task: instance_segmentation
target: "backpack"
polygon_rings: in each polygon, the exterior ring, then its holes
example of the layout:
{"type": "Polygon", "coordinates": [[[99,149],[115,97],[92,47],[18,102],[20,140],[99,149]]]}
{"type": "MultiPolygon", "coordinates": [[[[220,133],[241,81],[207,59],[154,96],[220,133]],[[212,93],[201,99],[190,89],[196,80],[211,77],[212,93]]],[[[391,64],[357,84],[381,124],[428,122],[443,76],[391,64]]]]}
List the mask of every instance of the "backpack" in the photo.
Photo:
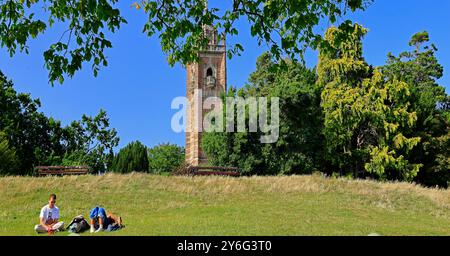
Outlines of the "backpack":
{"type": "Polygon", "coordinates": [[[71,223],[68,225],[67,230],[72,233],[80,233],[90,229],[90,225],[89,224],[86,220],[83,215],[79,215],[75,217],[74,217],[71,223]]]}

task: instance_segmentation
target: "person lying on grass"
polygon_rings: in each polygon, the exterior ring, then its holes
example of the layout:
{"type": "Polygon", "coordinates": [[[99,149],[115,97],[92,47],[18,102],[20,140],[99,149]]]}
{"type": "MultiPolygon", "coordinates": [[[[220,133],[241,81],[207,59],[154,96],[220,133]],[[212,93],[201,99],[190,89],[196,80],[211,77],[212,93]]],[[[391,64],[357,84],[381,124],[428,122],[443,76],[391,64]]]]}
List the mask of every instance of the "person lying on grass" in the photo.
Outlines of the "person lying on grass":
{"type": "Polygon", "coordinates": [[[51,233],[64,230],[64,222],[60,221],[59,220],[60,217],[59,208],[55,206],[56,200],[56,196],[55,194],[51,194],[49,200],[48,205],[46,205],[41,209],[39,217],[41,223],[35,226],[35,231],[38,233],[51,233]]]}
{"type": "Polygon", "coordinates": [[[91,233],[105,231],[114,231],[119,229],[123,227],[122,218],[115,215],[111,213],[107,213],[104,208],[98,206],[93,208],[90,212],[90,231],[91,233]]]}

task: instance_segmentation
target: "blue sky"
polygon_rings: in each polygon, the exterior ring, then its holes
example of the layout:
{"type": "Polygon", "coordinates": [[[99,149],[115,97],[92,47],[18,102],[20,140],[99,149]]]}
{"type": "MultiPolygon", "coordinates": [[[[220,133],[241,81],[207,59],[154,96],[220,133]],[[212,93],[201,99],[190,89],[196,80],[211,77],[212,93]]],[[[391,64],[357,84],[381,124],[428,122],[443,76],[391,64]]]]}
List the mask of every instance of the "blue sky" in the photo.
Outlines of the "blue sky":
{"type": "MultiPolygon", "coordinates": [[[[109,66],[102,69],[95,79],[88,63],[71,79],[67,79],[63,85],[55,84],[54,88],[49,84],[42,54],[51,43],[59,39],[61,29],[55,28],[30,43],[30,55],[18,54],[11,59],[5,49],[0,49],[0,68],[15,84],[17,91],[31,93],[33,98],[40,98],[42,105],[41,111],[67,124],[74,120],[80,119],[83,114],[96,115],[101,107],[107,111],[112,127],[116,128],[121,139],[119,148],[134,140],[138,140],[150,147],[165,142],[184,145],[184,134],[173,132],[170,125],[172,116],[177,111],[170,109],[172,98],[185,95],[186,72],[179,64],[172,68],[168,65],[160,47],[158,37],[149,38],[141,32],[146,20],[145,14],[130,7],[130,2],[124,0],[120,5],[128,24],[123,26],[119,32],[110,36],[114,48],[105,51],[109,61],[109,66]]],[[[396,54],[409,49],[408,41],[415,32],[426,30],[430,33],[431,40],[439,49],[437,55],[440,62],[444,67],[444,77],[439,81],[450,93],[450,0],[432,0],[428,1],[414,0],[376,0],[368,10],[349,15],[351,19],[361,24],[370,30],[364,40],[364,55],[369,63],[375,65],[383,65],[389,52],[396,54]]],[[[254,71],[256,58],[267,49],[257,46],[255,39],[250,37],[248,24],[241,21],[238,25],[240,36],[228,39],[233,43],[238,41],[244,45],[245,50],[242,56],[228,60],[228,85],[240,87],[246,82],[249,74],[254,71]]],[[[310,51],[306,58],[306,64],[312,68],[317,62],[317,52],[310,51]]],[[[210,0],[210,6],[224,5],[223,0],[210,0]]],[[[320,27],[318,31],[324,31],[326,27],[320,27]]]]}

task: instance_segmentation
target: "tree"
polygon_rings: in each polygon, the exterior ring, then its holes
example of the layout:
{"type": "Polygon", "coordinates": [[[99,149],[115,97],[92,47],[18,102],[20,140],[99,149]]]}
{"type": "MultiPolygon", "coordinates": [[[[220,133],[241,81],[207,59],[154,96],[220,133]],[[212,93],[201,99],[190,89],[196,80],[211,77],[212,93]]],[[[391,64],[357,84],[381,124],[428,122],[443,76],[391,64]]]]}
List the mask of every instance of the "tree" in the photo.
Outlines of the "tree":
{"type": "Polygon", "coordinates": [[[17,173],[17,169],[19,168],[19,162],[16,156],[15,151],[14,149],[9,146],[9,143],[4,132],[0,132],[0,175],[4,175],[13,174],[17,173]]]}
{"type": "Polygon", "coordinates": [[[41,102],[37,99],[32,99],[30,94],[18,93],[14,90],[12,81],[8,80],[0,70],[0,130],[4,132],[8,138],[10,146],[16,149],[16,155],[20,160],[20,165],[16,174],[21,175],[26,174],[30,174],[34,165],[45,162],[49,156],[53,153],[58,155],[61,154],[61,149],[58,145],[60,139],[56,138],[60,128],[60,123],[48,118],[42,113],[38,112],[41,102]],[[52,134],[56,135],[52,138],[52,134]]]}
{"type": "Polygon", "coordinates": [[[118,145],[119,141],[116,130],[114,128],[110,128],[109,119],[106,112],[104,110],[100,110],[99,114],[94,117],[83,115],[82,120],[72,122],[69,126],[65,127],[63,133],[65,153],[63,161],[76,163],[89,165],[95,172],[103,172],[111,167],[114,154],[113,149],[118,145]]]}
{"type": "Polygon", "coordinates": [[[411,85],[410,104],[410,108],[417,113],[417,121],[413,129],[406,131],[409,136],[416,136],[421,137],[421,141],[413,150],[408,159],[415,162],[419,162],[424,165],[415,180],[420,183],[430,186],[436,186],[447,187],[450,182],[450,147],[448,147],[450,138],[449,105],[449,97],[445,92],[445,88],[437,82],[443,75],[443,67],[439,63],[436,57],[437,49],[435,45],[429,43],[430,39],[428,32],[425,31],[414,34],[409,43],[410,46],[414,47],[412,51],[400,53],[398,57],[389,53],[387,63],[383,68],[383,72],[390,77],[401,80],[411,85]]]}
{"type": "Polygon", "coordinates": [[[147,154],[147,148],[143,144],[138,141],[130,143],[119,151],[119,153],[115,156],[113,160],[111,169],[115,172],[123,173],[138,172],[148,172],[149,168],[149,164],[147,154]]]}
{"type": "Polygon", "coordinates": [[[365,177],[369,174],[375,178],[411,181],[416,176],[421,165],[409,162],[406,157],[419,142],[421,137],[407,137],[404,132],[412,128],[418,116],[410,108],[409,98],[411,87],[406,83],[384,74],[380,68],[374,68],[368,65],[362,56],[362,37],[367,33],[366,29],[357,24],[344,23],[338,28],[332,27],[327,30],[325,37],[331,47],[321,49],[319,56],[318,73],[318,85],[323,87],[322,98],[322,105],[324,113],[324,133],[326,140],[326,159],[332,163],[341,174],[349,174],[355,177],[365,177]]]}
{"type": "Polygon", "coordinates": [[[0,70],[0,130],[4,132],[8,138],[10,146],[14,148],[18,159],[20,160],[16,175],[31,174],[34,166],[40,165],[83,164],[89,165],[96,171],[103,171],[109,166],[113,152],[119,141],[116,130],[109,127],[109,119],[105,111],[101,110],[97,116],[93,117],[83,115],[82,120],[72,122],[69,126],[63,127],[60,121],[47,117],[38,110],[41,105],[39,99],[32,99],[30,94],[18,93],[14,90],[12,81],[8,80],[0,70]]]}
{"type": "Polygon", "coordinates": [[[168,144],[161,144],[149,149],[148,150],[149,171],[156,174],[167,173],[172,171],[183,164],[185,160],[185,152],[184,148],[177,145],[166,143],[168,144]]]}
{"type": "MultiPolygon", "coordinates": [[[[290,174],[306,174],[318,169],[321,165],[322,139],[321,133],[322,119],[320,104],[320,92],[315,84],[316,77],[313,71],[296,62],[284,59],[284,64],[273,61],[270,53],[265,53],[258,58],[256,71],[250,75],[248,84],[242,89],[237,92],[231,88],[227,96],[235,98],[239,96],[244,98],[255,97],[279,98],[280,115],[279,132],[279,138],[275,143],[261,144],[260,137],[264,134],[260,131],[256,132],[250,132],[247,125],[247,131],[235,133],[220,132],[212,133],[204,133],[202,137],[202,147],[212,164],[224,166],[235,166],[240,168],[244,174],[252,175],[256,174],[263,175],[290,174]]],[[[248,120],[250,108],[246,107],[246,125],[248,120]]]]}
{"type": "MultiPolygon", "coordinates": [[[[284,51],[294,59],[309,46],[316,47],[323,42],[321,36],[312,29],[327,17],[332,23],[349,11],[364,10],[373,0],[326,0],[322,1],[310,0],[253,0],[249,1],[233,0],[231,6],[222,10],[215,8],[205,9],[205,0],[176,1],[172,0],[142,0],[132,4],[138,9],[144,10],[148,15],[148,20],[142,31],[151,36],[158,34],[161,42],[162,50],[168,54],[168,62],[172,65],[176,62],[186,64],[196,60],[198,51],[208,45],[208,39],[204,36],[202,28],[206,25],[213,25],[220,30],[220,34],[239,35],[234,22],[245,17],[250,22],[252,36],[256,37],[260,45],[267,43],[275,57],[280,57],[284,51]]],[[[113,46],[104,34],[116,32],[125,21],[120,12],[117,0],[75,0],[71,1],[59,0],[0,0],[0,43],[13,56],[18,50],[28,52],[28,44],[31,39],[35,38],[51,28],[56,23],[62,23],[66,28],[58,42],[54,42],[44,53],[45,65],[49,72],[49,80],[52,84],[56,81],[63,83],[65,75],[72,77],[82,66],[84,62],[91,63],[95,77],[101,66],[107,66],[108,62],[104,52],[113,46]]],[[[230,57],[241,52],[243,48],[240,44],[236,44],[227,51],[230,57]]]]}

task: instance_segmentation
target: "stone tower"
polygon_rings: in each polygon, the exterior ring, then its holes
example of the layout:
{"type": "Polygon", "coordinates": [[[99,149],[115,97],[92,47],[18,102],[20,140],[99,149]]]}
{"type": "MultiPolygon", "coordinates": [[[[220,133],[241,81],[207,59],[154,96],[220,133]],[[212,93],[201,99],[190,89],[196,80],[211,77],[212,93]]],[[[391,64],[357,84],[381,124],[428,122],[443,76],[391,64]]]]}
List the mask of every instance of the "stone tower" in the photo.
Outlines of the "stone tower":
{"type": "Polygon", "coordinates": [[[203,33],[209,38],[209,45],[199,53],[199,62],[186,65],[187,73],[187,98],[189,102],[187,112],[186,147],[186,162],[191,165],[196,166],[207,163],[206,155],[202,152],[201,143],[203,118],[208,111],[202,110],[203,101],[208,97],[219,96],[226,91],[226,53],[225,38],[219,42],[217,31],[211,26],[203,26],[203,33]],[[197,108],[194,100],[198,100],[202,99],[197,108]],[[201,91],[201,96],[197,93],[200,89],[201,91]]]}

